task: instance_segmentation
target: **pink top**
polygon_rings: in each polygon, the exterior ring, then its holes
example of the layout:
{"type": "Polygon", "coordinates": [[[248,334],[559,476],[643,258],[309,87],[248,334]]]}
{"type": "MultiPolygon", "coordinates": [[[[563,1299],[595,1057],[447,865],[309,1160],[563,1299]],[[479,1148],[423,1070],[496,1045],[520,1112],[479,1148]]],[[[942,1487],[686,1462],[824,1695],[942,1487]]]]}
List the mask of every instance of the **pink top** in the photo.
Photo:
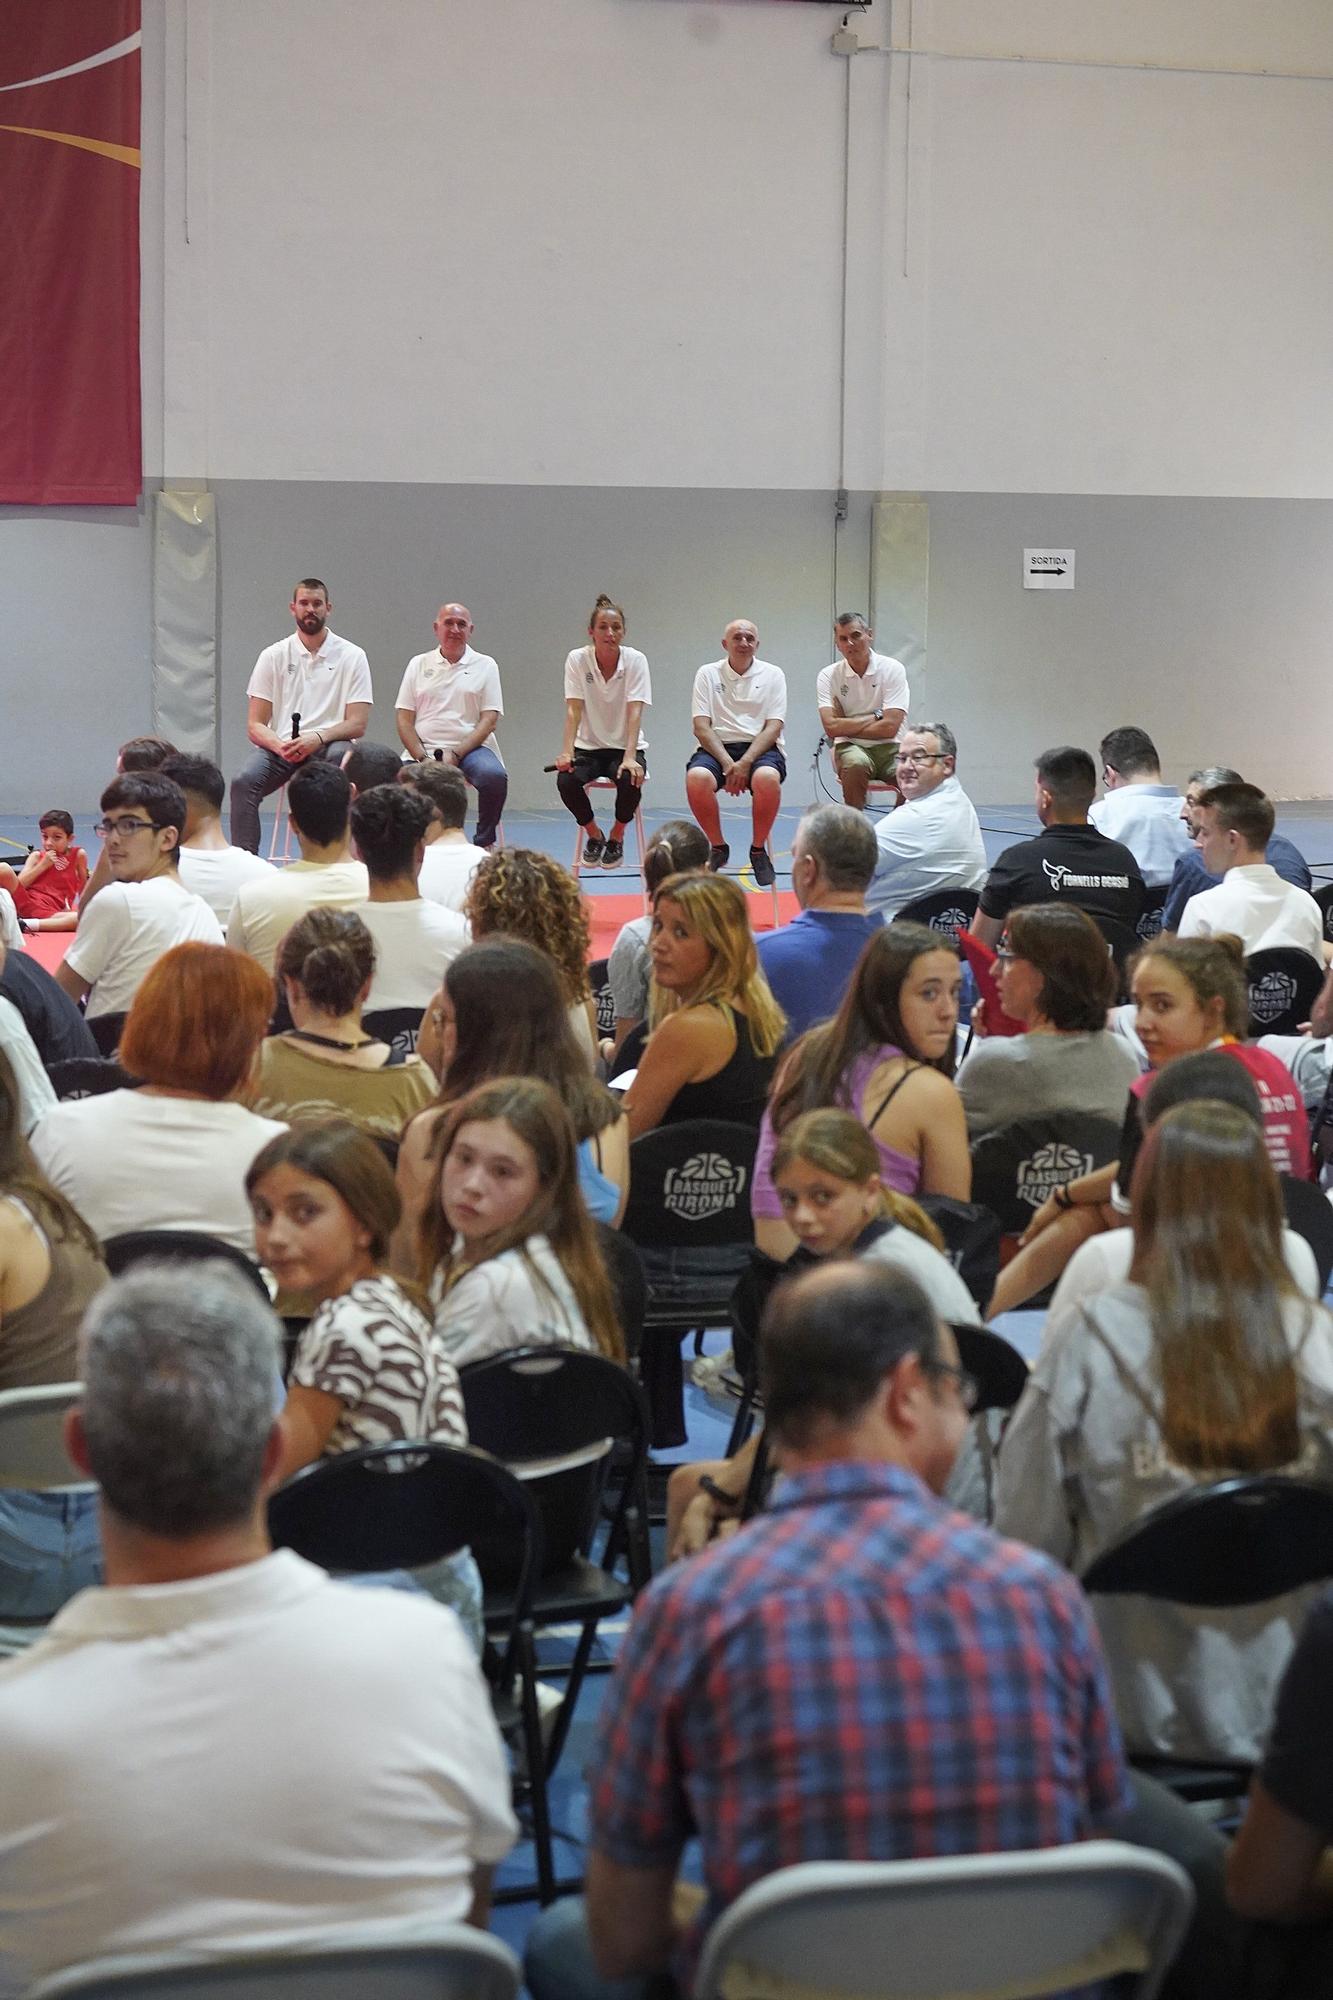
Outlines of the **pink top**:
{"type": "MultiPolygon", "coordinates": [[[[771,1165],[777,1142],[769,1110],[765,1110],[761,1124],[752,1182],[751,1209],[753,1219],[781,1220],[782,1212],[771,1174],[771,1165]]],[[[838,1108],[847,1109],[858,1118],[864,1119],[864,1097],[870,1078],[881,1064],[905,1053],[894,1045],[881,1045],[858,1056],[842,1080],[838,1093],[838,1108]]],[[[915,1195],[921,1180],[921,1160],[886,1145],[876,1136],[883,1182],[898,1193],[915,1195]]],[[[882,1105],[874,1105],[872,1111],[878,1112],[882,1105]]]]}

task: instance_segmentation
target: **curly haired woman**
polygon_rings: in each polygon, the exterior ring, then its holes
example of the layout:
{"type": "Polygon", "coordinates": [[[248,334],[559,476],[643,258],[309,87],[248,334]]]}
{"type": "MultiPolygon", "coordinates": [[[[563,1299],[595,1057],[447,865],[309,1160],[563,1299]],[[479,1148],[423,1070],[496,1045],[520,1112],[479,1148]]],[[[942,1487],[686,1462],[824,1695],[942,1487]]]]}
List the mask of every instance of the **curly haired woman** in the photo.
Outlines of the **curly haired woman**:
{"type": "Polygon", "coordinates": [[[555,965],[569,1011],[570,1022],[581,1047],[586,1050],[590,1067],[596,1063],[596,1020],[587,973],[590,942],[588,920],[577,883],[567,870],[536,849],[508,848],[493,853],[477,868],[469,888],[465,910],[475,941],[497,933],[519,938],[543,952],[555,965]]]}

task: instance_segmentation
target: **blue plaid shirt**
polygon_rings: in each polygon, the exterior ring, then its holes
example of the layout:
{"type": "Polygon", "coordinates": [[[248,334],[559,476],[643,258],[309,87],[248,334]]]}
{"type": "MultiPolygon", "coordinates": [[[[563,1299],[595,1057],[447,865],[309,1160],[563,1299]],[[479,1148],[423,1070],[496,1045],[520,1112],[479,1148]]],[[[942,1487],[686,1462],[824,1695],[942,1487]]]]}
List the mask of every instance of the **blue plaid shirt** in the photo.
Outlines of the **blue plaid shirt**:
{"type": "Polygon", "coordinates": [[[1048,1559],[953,1512],[905,1468],[833,1462],[787,1478],[767,1515],[656,1580],[640,1599],[603,1710],[590,1778],[593,1846],[622,1866],[673,1866],[691,1835],[700,1837],[708,1902],[685,1941],[679,1970],[687,1990],[704,1930],[749,1884],[779,1868],[810,1860],[886,1860],[1023,1849],[1077,1841],[1128,1802],[1126,1771],[1099,1642],[1080,1586],[1048,1559]]]}

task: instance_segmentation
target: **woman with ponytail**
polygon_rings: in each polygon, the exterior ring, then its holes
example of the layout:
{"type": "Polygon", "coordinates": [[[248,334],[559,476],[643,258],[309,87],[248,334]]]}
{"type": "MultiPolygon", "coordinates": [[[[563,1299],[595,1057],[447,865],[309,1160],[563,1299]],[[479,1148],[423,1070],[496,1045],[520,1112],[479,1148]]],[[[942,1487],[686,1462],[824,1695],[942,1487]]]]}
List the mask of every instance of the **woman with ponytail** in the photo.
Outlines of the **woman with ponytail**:
{"type": "Polygon", "coordinates": [[[597,600],[588,623],[589,643],[568,653],[564,673],[565,721],[561,750],[556,760],[557,786],[561,800],[584,830],[583,862],[615,869],[622,864],[624,833],[637,812],[646,771],[646,741],[640,726],[643,710],[651,705],[650,670],[645,655],[623,644],[627,624],[623,609],[603,593],[597,600]],[[614,812],[609,834],[603,838],[586,787],[594,780],[612,780],[616,786],[614,812]]]}

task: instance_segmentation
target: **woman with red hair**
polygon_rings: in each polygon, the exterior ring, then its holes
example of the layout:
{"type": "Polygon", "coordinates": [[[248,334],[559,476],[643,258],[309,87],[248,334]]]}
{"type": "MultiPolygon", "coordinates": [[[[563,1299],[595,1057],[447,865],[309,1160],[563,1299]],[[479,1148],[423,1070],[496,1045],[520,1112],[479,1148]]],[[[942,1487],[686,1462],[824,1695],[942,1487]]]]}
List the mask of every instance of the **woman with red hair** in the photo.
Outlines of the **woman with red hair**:
{"type": "Polygon", "coordinates": [[[101,1240],[141,1227],[204,1230],[253,1255],[255,1232],[243,1181],[254,1156],[286,1126],[252,1112],[242,1103],[273,1008],[273,984],[253,958],[219,945],[189,942],[167,951],[143,981],[131,1006],[118,1052],[121,1065],[141,1086],[58,1104],[38,1123],[30,1142],[44,1173],[101,1240]]]}

